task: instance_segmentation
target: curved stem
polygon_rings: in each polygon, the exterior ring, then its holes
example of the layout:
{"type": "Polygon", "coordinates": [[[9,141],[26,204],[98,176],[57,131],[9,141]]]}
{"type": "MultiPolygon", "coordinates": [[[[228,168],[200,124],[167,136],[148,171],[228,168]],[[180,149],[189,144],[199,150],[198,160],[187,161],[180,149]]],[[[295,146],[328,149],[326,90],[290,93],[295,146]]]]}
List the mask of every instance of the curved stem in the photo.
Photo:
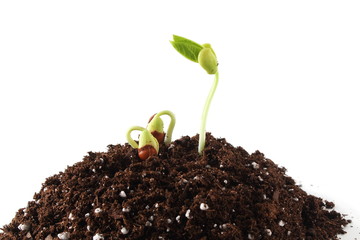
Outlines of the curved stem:
{"type": "Polygon", "coordinates": [[[175,115],[170,111],[166,110],[165,110],[156,114],[154,117],[159,117],[163,115],[168,115],[171,119],[170,123],[167,130],[166,135],[165,142],[164,140],[165,145],[169,145],[171,142],[172,135],[173,131],[176,121],[175,115]]]}
{"type": "Polygon", "coordinates": [[[126,134],[126,137],[128,142],[133,148],[137,149],[139,147],[138,143],[137,143],[133,140],[131,136],[131,132],[136,130],[140,131],[144,131],[145,129],[145,128],[137,126],[134,126],[130,128],[129,129],[126,134]]]}
{"type": "Polygon", "coordinates": [[[213,84],[209,93],[206,101],[204,107],[201,120],[201,124],[199,136],[199,142],[198,151],[200,155],[201,155],[205,146],[206,130],[206,125],[207,117],[210,105],[216,89],[218,84],[219,77],[218,70],[215,74],[215,78],[213,84]]]}

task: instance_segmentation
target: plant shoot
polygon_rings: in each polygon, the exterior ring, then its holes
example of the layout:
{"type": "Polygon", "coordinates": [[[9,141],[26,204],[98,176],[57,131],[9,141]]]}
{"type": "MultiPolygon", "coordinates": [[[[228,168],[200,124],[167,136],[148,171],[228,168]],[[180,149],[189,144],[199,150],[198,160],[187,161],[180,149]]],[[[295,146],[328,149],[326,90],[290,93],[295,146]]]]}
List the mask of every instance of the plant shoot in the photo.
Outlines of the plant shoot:
{"type": "Polygon", "coordinates": [[[214,81],[207,98],[204,107],[202,115],[199,136],[199,142],[198,151],[201,155],[205,147],[206,131],[206,125],[209,108],[213,97],[217,87],[219,78],[218,69],[218,64],[216,55],[210,44],[206,43],[201,45],[191,40],[175,35],[173,35],[173,41],[170,41],[174,48],[182,55],[188,59],[199,64],[208,74],[215,75],[214,81]]]}
{"type": "Polygon", "coordinates": [[[126,136],[129,143],[133,148],[138,149],[138,155],[141,160],[145,160],[150,157],[153,156],[157,155],[159,151],[159,144],[156,138],[145,128],[137,126],[132,126],[127,132],[126,136]],[[136,142],[132,139],[131,134],[134,130],[141,131],[139,138],[139,143],[136,142]]]}
{"type": "Polygon", "coordinates": [[[171,142],[172,135],[173,131],[176,121],[175,116],[171,111],[165,110],[155,114],[150,118],[147,128],[156,139],[157,139],[159,143],[165,143],[165,145],[169,145],[171,142]],[[164,115],[166,115],[170,117],[170,123],[169,125],[166,134],[164,131],[164,125],[162,120],[160,117],[164,115]]]}

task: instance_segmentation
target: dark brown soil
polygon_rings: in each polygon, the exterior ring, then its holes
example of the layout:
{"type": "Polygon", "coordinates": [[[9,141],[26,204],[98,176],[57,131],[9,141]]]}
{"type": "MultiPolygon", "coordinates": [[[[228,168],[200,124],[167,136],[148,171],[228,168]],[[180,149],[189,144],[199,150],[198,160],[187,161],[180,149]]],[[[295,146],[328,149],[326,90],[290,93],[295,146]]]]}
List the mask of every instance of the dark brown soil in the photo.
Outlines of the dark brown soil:
{"type": "Polygon", "coordinates": [[[59,239],[91,239],[95,240],[130,239],[242,239],[307,240],[338,239],[336,234],[344,234],[343,228],[348,222],[342,215],[332,209],[334,204],[308,194],[295,184],[294,180],[285,174],[286,169],[279,167],[258,151],[250,155],[240,147],[235,148],[224,139],[216,139],[208,133],[207,146],[202,157],[197,153],[198,137],[184,137],[174,142],[169,148],[162,145],[159,156],[142,161],[137,157],[137,152],[128,145],[110,145],[108,151],[103,153],[90,153],[82,161],[47,179],[40,190],[26,208],[20,209],[11,223],[3,227],[4,233],[0,234],[0,240],[40,239],[44,240],[59,239]]]}

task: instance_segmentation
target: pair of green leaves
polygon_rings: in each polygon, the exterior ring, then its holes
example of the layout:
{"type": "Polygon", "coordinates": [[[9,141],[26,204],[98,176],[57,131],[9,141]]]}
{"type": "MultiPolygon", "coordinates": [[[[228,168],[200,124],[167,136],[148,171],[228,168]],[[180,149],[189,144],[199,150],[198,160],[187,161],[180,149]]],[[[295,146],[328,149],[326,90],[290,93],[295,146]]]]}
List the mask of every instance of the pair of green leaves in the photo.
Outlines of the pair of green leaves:
{"type": "Polygon", "coordinates": [[[217,71],[217,64],[218,66],[216,55],[210,44],[205,44],[201,45],[191,40],[175,35],[173,35],[173,41],[170,41],[174,48],[182,55],[188,59],[194,62],[198,63],[210,74],[215,74],[217,71]]]}

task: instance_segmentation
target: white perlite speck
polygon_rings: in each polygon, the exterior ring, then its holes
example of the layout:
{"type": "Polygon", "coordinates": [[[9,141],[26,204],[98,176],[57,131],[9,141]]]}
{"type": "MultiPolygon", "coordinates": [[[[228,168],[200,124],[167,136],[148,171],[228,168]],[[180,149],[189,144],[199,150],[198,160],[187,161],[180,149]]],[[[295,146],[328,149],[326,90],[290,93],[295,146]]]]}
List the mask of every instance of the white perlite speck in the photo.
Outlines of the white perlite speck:
{"type": "Polygon", "coordinates": [[[121,211],[126,212],[130,212],[130,208],[129,207],[125,207],[121,209],[123,210],[121,211]]]}
{"type": "Polygon", "coordinates": [[[125,198],[128,196],[126,194],[125,191],[121,191],[120,193],[120,197],[125,198]]]}
{"type": "Polygon", "coordinates": [[[30,225],[25,223],[26,224],[20,224],[18,227],[18,229],[22,231],[26,231],[30,229],[30,225]]]}
{"type": "Polygon", "coordinates": [[[125,235],[128,234],[129,230],[124,227],[122,227],[121,232],[121,233],[125,235]]]}
{"type": "Polygon", "coordinates": [[[179,214],[176,218],[176,220],[179,224],[180,222],[180,218],[181,218],[179,214]]]}
{"type": "Polygon", "coordinates": [[[90,213],[86,213],[85,216],[87,219],[90,215],[90,213]]]}
{"type": "Polygon", "coordinates": [[[87,225],[87,231],[90,231],[91,229],[89,225],[87,225]]]}
{"type": "Polygon", "coordinates": [[[224,231],[227,227],[227,224],[223,224],[219,226],[220,229],[224,229],[224,231]]]}
{"type": "Polygon", "coordinates": [[[145,226],[148,227],[152,226],[152,223],[150,221],[146,221],[145,226]]]}
{"type": "Polygon", "coordinates": [[[269,229],[265,229],[266,234],[269,236],[273,235],[272,234],[272,231],[269,229]]]}
{"type": "Polygon", "coordinates": [[[259,168],[259,164],[255,162],[252,162],[251,164],[254,169],[258,169],[259,168]]]}
{"type": "Polygon", "coordinates": [[[97,214],[100,213],[102,210],[99,208],[97,208],[93,211],[97,214]]]}
{"type": "Polygon", "coordinates": [[[189,219],[191,218],[190,213],[190,209],[188,209],[185,214],[185,217],[189,219]]]}
{"type": "Polygon", "coordinates": [[[280,220],[278,224],[280,224],[278,225],[282,227],[285,226],[285,222],[282,220],[280,220]]]}
{"type": "Polygon", "coordinates": [[[70,233],[66,232],[61,232],[63,233],[60,233],[56,236],[61,240],[66,240],[70,239],[70,233]]]}
{"type": "Polygon", "coordinates": [[[200,210],[204,210],[202,211],[207,210],[209,209],[209,206],[205,203],[201,203],[200,206],[200,210]]]}
{"type": "Polygon", "coordinates": [[[104,240],[104,238],[102,234],[97,233],[93,236],[93,240],[104,240]]]}
{"type": "Polygon", "coordinates": [[[248,234],[248,239],[253,240],[254,239],[254,235],[250,234],[248,234]]]}
{"type": "Polygon", "coordinates": [[[173,221],[171,219],[167,219],[167,223],[171,224],[170,223],[173,221]]]}
{"type": "Polygon", "coordinates": [[[48,236],[44,239],[47,240],[53,240],[53,236],[52,238],[51,234],[47,235],[48,236]]]}
{"type": "Polygon", "coordinates": [[[71,212],[68,217],[69,220],[74,220],[75,218],[71,212]]]}

